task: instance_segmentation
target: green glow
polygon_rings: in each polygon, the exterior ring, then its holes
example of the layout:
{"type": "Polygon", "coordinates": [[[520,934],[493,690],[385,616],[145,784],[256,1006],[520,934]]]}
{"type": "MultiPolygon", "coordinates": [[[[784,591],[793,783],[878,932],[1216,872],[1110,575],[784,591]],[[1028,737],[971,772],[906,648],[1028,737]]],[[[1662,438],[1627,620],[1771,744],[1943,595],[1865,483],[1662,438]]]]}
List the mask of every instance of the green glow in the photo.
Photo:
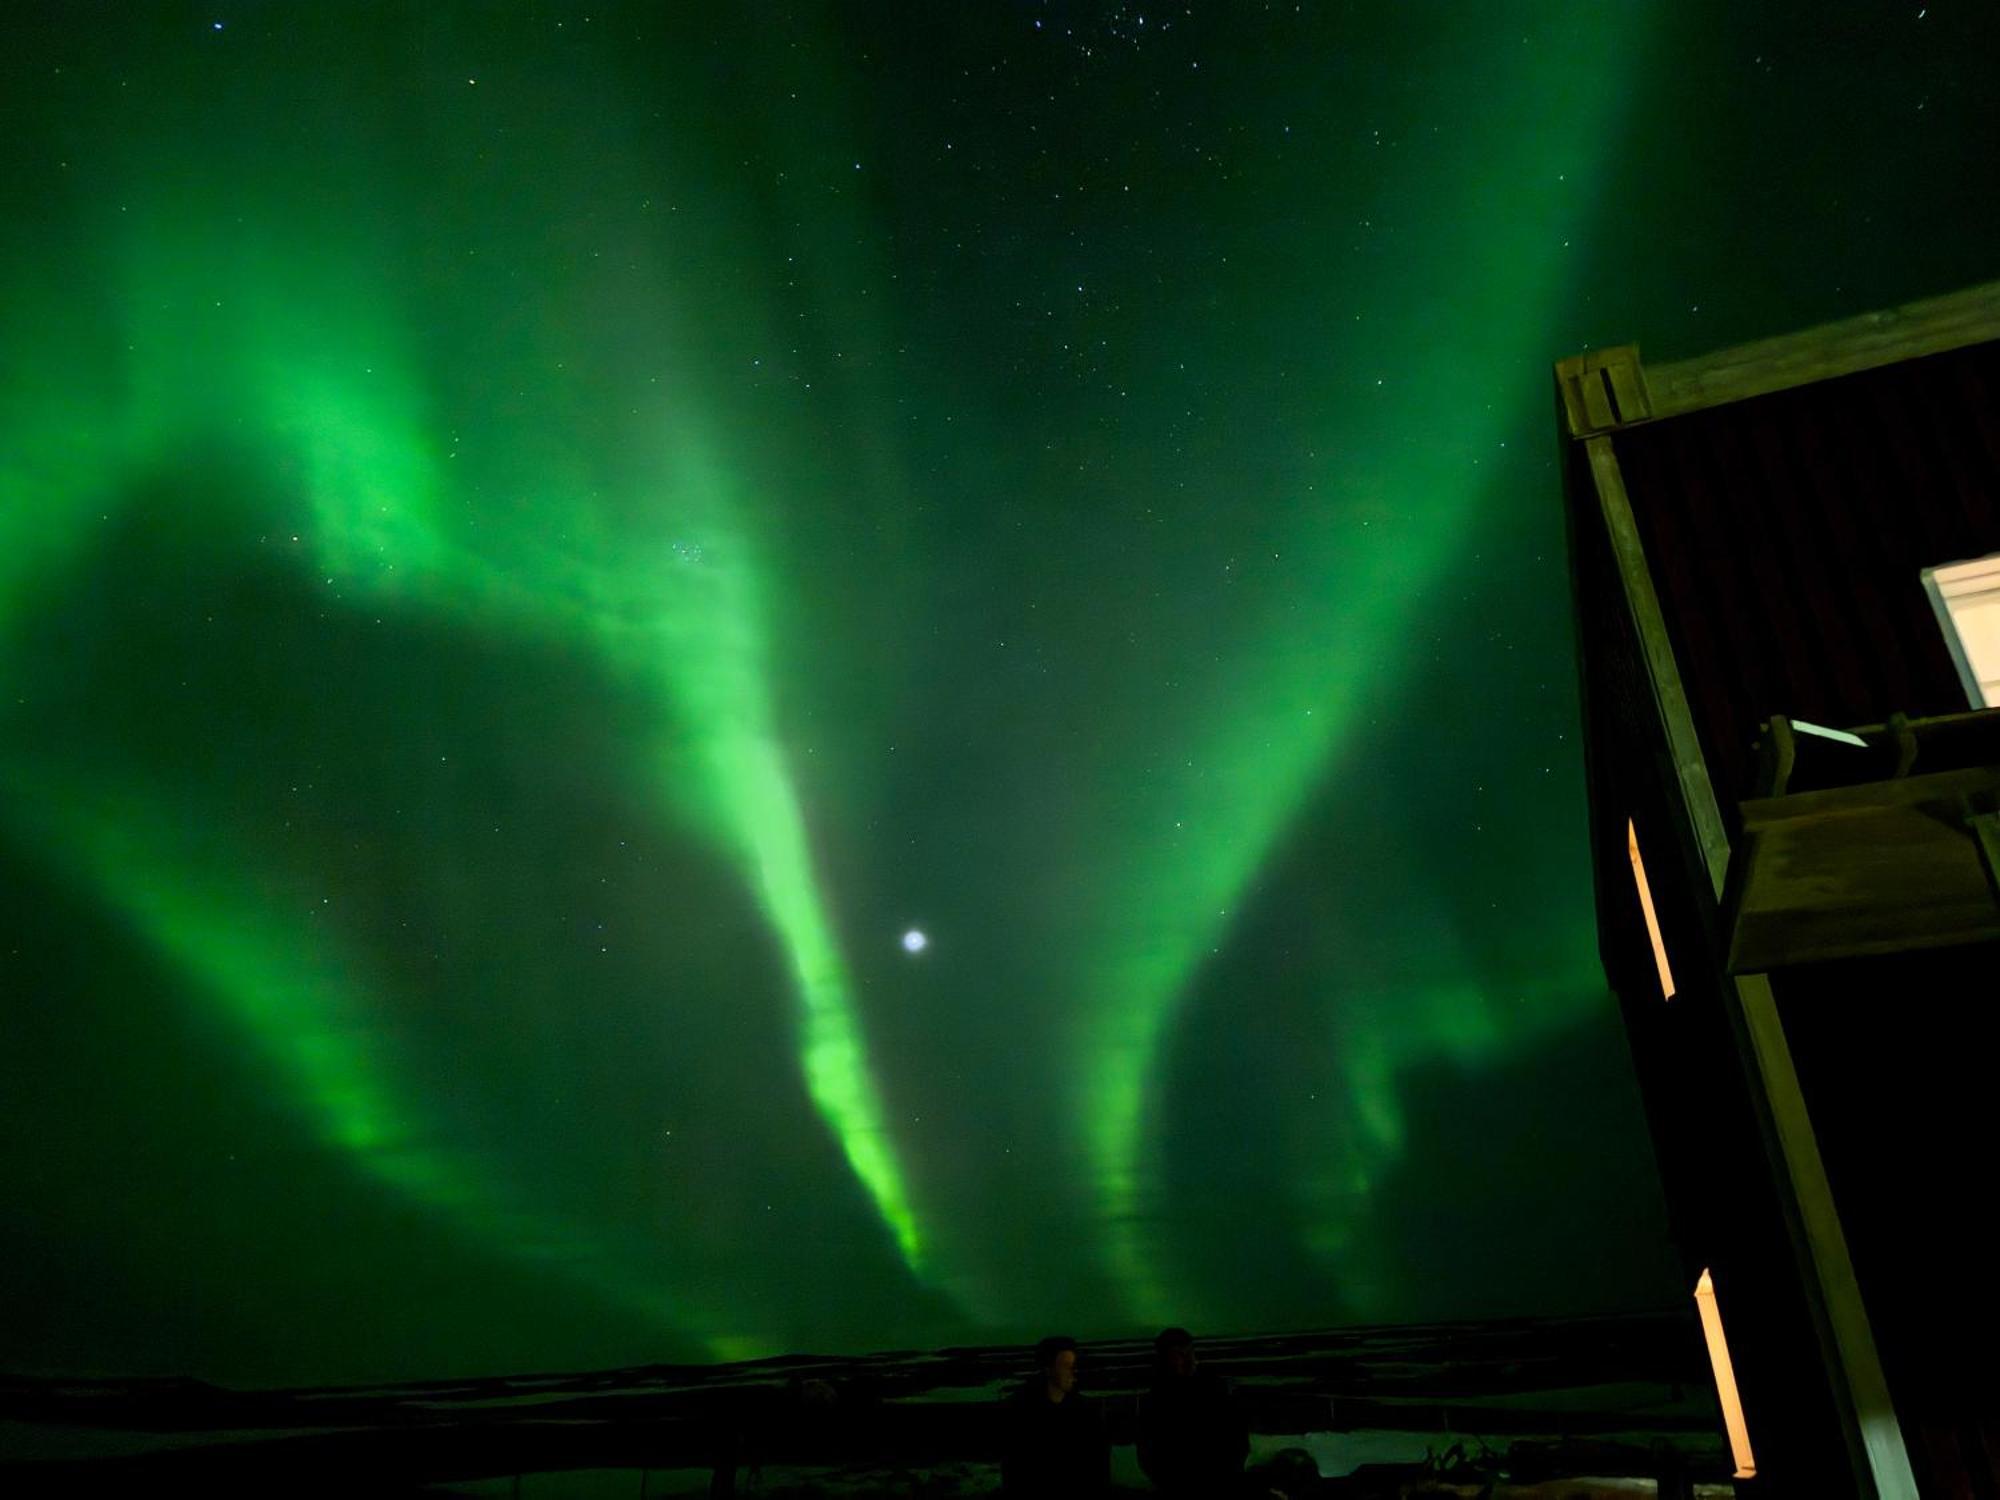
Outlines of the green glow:
{"type": "MultiPolygon", "coordinates": [[[[504,476],[529,502],[513,515],[484,513],[457,486],[427,433],[434,423],[394,308],[370,293],[361,253],[342,255],[336,230],[312,246],[264,240],[252,255],[233,237],[192,232],[184,201],[129,228],[131,348],[159,353],[133,363],[134,439],[99,456],[100,481],[79,486],[79,470],[44,477],[42,456],[73,435],[34,410],[15,419],[39,435],[9,479],[29,504],[4,513],[33,519],[12,555],[22,577],[75,550],[101,488],[186,439],[217,435],[297,478],[311,509],[299,537],[335,599],[361,593],[474,621],[486,630],[588,641],[659,704],[661,814],[694,821],[731,854],[788,954],[797,992],[798,1058],[810,1095],[912,1271],[922,1272],[923,1238],[884,1118],[837,936],[814,876],[808,840],[769,697],[755,550],[725,467],[711,452],[724,430],[681,402],[655,414],[655,473],[626,492],[588,485],[562,436],[532,452],[536,469],[504,476]],[[201,295],[219,277],[233,288],[226,308],[201,295]]],[[[464,1191],[416,1156],[375,1151],[391,1134],[391,1091],[373,1079],[371,1058],[329,1042],[329,1029],[258,998],[278,990],[285,945],[274,936],[250,949],[225,948],[197,965],[227,995],[240,1021],[298,1064],[330,1144],[368,1157],[375,1176],[441,1208],[464,1191]]],[[[163,947],[187,963],[232,926],[209,909],[136,913],[163,947]]],[[[302,994],[323,992],[325,972],[293,976],[302,994]]],[[[166,880],[172,856],[157,849],[152,867],[166,880]]]]}
{"type": "Polygon", "coordinates": [[[230,1015],[257,1047],[322,1146],[351,1162],[368,1179],[440,1213],[471,1241],[574,1277],[630,1314],[685,1329],[691,1308],[649,1284],[640,1258],[607,1256],[602,1233],[529,1207],[467,1161],[430,1143],[430,1129],[406,1103],[415,1094],[380,1041],[372,1003],[354,986],[352,960],[313,922],[285,921],[270,914],[274,872],[249,873],[227,833],[161,817],[158,797],[117,794],[101,784],[87,787],[11,765],[10,782],[20,796],[9,809],[18,823],[110,902],[135,932],[230,1015]]]}
{"type": "Polygon", "coordinates": [[[1884,66],[1855,88],[1851,38],[1801,36],[1778,73],[1744,67],[1783,25],[1740,8],[1691,22],[1662,7],[1176,7],[1139,30],[1128,6],[1079,6],[1041,28],[1018,6],[470,7],[263,5],[217,32],[153,6],[23,28],[0,305],[0,853],[30,897],[0,904],[0,1001],[22,1082],[0,1075],[15,1154],[16,1248],[58,1296],[121,1255],[100,1308],[51,1312],[43,1355],[56,1364],[187,1283],[191,1325],[232,1309],[211,1226],[270,1222],[243,1254],[275,1307],[337,1280],[385,1288],[377,1332],[300,1328],[300,1379],[338,1362],[547,1347],[550,1365],[865,1348],[1439,1316],[1512,1302],[1570,1313],[1650,1300],[1665,1229],[1591,930],[1547,364],[1599,337],[1687,354],[1977,280],[1991,226],[1935,183],[1980,180],[1979,16],[1868,22],[1884,66]],[[1551,1237],[1487,1211],[1577,1173],[1603,1188],[1622,1238],[1551,1237]],[[371,1227],[342,1264],[278,1265],[319,1211],[272,1189],[296,1171],[371,1227]],[[1699,76],[1711,129],[1788,110],[1721,179],[1659,100],[1699,76]],[[1812,108],[1863,109],[1839,158],[1809,151],[1812,108]],[[1580,1068],[1601,1086],[1590,1120],[1560,1117],[1580,1068]],[[215,1146],[246,1121],[277,1127],[239,1162],[215,1146]],[[117,1141],[141,1123],[158,1145],[145,1179],[117,1141]]]}
{"type": "MultiPolygon", "coordinates": [[[[667,723],[671,769],[662,784],[664,804],[696,819],[732,853],[789,954],[799,1000],[799,1060],[812,1096],[913,1271],[921,1271],[922,1238],[885,1125],[837,940],[814,876],[804,826],[769,703],[756,559],[722,464],[708,457],[693,420],[660,413],[662,429],[680,428],[679,440],[664,445],[656,491],[614,497],[615,528],[600,505],[570,501],[560,511],[569,546],[550,549],[542,540],[548,521],[499,534],[440,535],[430,481],[435,471],[408,421],[390,424],[344,389],[314,399],[315,383],[280,371],[267,388],[308,392],[306,411],[327,413],[325,425],[299,419],[319,525],[315,549],[336,583],[420,593],[425,606],[461,609],[531,632],[573,633],[594,642],[619,669],[654,687],[667,723]],[[673,774],[694,769],[692,785],[673,774]]],[[[565,489],[558,455],[546,492],[565,489]]]]}
{"type": "Polygon", "coordinates": [[[691,436],[676,446],[665,491],[682,502],[672,508],[688,535],[701,538],[699,557],[679,555],[665,536],[654,543],[664,584],[648,576],[621,579],[607,568],[595,575],[640,593],[642,603],[598,606],[597,625],[606,650],[636,670],[658,672],[664,693],[696,737],[702,793],[695,808],[731,850],[788,952],[799,1001],[799,1059],[811,1097],[835,1133],[851,1168],[865,1187],[913,1273],[926,1275],[924,1238],[905,1186],[874,1081],[844,959],[814,871],[805,826],[769,701],[756,567],[730,500],[734,487],[691,436]]]}
{"type": "MultiPolygon", "coordinates": [[[[1137,843],[1108,839],[1117,868],[1150,873],[1143,886],[1115,885],[1079,989],[1096,1002],[1084,1019],[1078,1104],[1101,1197],[1104,1263],[1138,1320],[1172,1319],[1186,1292],[1164,1283],[1150,1253],[1159,1219],[1148,1198],[1155,1170],[1152,1107],[1165,1041],[1202,959],[1220,951],[1247,886],[1368,707],[1381,704],[1424,636],[1425,608],[1467,557],[1484,491],[1471,460],[1532,420],[1511,402],[1473,404],[1484,391],[1519,389],[1521,401],[1543,401],[1541,386],[1509,379],[1516,350],[1536,347],[1565,289],[1563,243],[1588,229],[1606,151],[1620,124],[1621,85],[1642,53],[1640,17],[1623,11],[1554,34],[1565,56],[1533,74],[1496,69],[1485,104],[1516,127],[1437,164],[1437,177],[1399,184],[1398,200],[1452,204],[1448,219],[1469,227],[1480,242],[1473,258],[1437,253],[1434,276],[1401,262],[1394,280],[1356,297],[1398,354],[1373,388],[1365,377],[1327,395],[1328,446],[1359,453],[1322,464],[1317,495],[1298,506],[1314,519],[1283,547],[1314,580],[1315,616],[1276,620],[1248,654],[1215,669],[1172,741],[1188,747],[1178,772],[1149,784],[1137,843]],[[1327,518],[1355,512],[1381,518],[1368,532],[1327,518]],[[1549,78],[1560,78],[1559,105],[1549,96],[1549,78]],[[1440,316],[1437,298],[1460,312],[1440,316]]],[[[1371,1127],[1368,1156],[1393,1155],[1399,1141],[1391,1081],[1404,1060],[1494,1033],[1485,993],[1462,983],[1422,998],[1402,1020],[1332,1063],[1371,1127]]],[[[1328,209],[1327,235],[1344,233],[1352,208],[1328,209]]],[[[1563,992],[1572,1001],[1595,992],[1594,980],[1563,992]]],[[[1398,983],[1418,997],[1423,981],[1409,974],[1398,983]]]]}
{"type": "Polygon", "coordinates": [[[714,746],[715,775],[721,795],[744,842],[741,852],[761,899],[790,954],[801,1003],[801,1060],[812,1098],[837,1133],[848,1160],[892,1230],[906,1263],[921,1276],[925,1270],[923,1238],[905,1188],[871,1075],[845,966],[812,874],[800,809],[773,739],[747,736],[714,746]]]}

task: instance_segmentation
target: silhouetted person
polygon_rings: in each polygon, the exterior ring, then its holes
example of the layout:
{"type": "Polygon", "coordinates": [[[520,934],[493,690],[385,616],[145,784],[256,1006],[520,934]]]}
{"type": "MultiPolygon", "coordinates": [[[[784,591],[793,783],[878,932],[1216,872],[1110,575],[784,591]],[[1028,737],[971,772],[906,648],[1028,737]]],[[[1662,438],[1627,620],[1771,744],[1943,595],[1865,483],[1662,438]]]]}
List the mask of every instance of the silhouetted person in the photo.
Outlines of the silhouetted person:
{"type": "Polygon", "coordinates": [[[1153,1386],[1140,1403],[1138,1443],[1140,1466],[1163,1494],[1217,1500],[1240,1493],[1243,1483],[1243,1466],[1249,1450],[1246,1423],[1227,1384],[1212,1372],[1199,1369],[1192,1336],[1183,1328],[1168,1328],[1155,1339],[1156,1366],[1153,1386]]]}
{"type": "Polygon", "coordinates": [[[1077,1390],[1077,1345],[1073,1338],[1055,1337],[1043,1339],[1036,1349],[1036,1373],[1007,1401],[1001,1487],[1010,1500],[1065,1500],[1069,1497],[1102,1497],[1108,1489],[1110,1452],[1102,1411],[1098,1404],[1077,1390]]]}

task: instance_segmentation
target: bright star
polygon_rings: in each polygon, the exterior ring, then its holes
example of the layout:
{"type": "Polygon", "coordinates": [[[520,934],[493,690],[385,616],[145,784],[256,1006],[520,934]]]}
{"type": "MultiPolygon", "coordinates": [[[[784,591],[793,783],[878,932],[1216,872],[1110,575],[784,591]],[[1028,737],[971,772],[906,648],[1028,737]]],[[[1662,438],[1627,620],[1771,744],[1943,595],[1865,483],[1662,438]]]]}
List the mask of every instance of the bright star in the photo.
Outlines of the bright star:
{"type": "Polygon", "coordinates": [[[921,952],[928,946],[928,938],[922,931],[914,928],[905,932],[901,939],[901,944],[905,951],[913,954],[921,952]]]}

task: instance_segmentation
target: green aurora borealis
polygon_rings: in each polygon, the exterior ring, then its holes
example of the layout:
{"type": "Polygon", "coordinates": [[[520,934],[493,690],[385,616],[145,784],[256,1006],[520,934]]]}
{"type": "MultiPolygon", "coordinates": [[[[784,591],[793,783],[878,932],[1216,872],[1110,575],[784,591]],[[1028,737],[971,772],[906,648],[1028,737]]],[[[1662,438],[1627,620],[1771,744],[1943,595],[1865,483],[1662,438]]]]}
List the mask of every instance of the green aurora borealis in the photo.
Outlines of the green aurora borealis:
{"type": "Polygon", "coordinates": [[[1594,955],[1548,363],[1594,341],[1681,355],[1993,276],[1996,21],[1986,7],[1556,5],[262,4],[21,7],[2,22],[7,133],[0,323],[0,1086],[11,1312],[0,1367],[336,1380],[1144,1330],[1165,1320],[1218,1330],[1648,1305],[1679,1297],[1621,1034],[1594,955]]]}

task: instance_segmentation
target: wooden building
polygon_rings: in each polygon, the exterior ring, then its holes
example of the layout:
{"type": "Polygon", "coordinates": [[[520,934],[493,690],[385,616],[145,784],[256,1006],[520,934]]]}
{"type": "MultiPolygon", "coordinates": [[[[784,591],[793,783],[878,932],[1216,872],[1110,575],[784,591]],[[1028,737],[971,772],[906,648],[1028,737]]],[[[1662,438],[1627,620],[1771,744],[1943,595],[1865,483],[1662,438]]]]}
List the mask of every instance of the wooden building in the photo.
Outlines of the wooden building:
{"type": "Polygon", "coordinates": [[[1746,1496],[2000,1497],[2000,905],[2000,707],[2000,569],[2000,283],[1675,364],[1647,368],[1631,346],[1588,353],[1557,364],[1602,959],[1624,1014],[1688,1286],[1700,1305],[1746,1496]]]}

